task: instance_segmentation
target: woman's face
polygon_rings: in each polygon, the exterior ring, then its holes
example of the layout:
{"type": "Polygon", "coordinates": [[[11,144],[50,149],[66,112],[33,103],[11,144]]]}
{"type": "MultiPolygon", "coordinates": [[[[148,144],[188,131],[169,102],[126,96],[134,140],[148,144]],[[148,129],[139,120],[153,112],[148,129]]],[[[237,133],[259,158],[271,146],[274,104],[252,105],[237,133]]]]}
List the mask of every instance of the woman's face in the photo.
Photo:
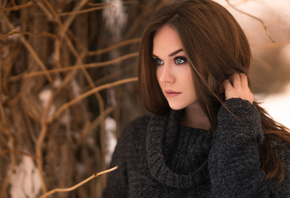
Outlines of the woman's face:
{"type": "Polygon", "coordinates": [[[158,31],[156,33],[153,40],[153,58],[156,62],[156,73],[159,84],[171,108],[175,110],[179,110],[185,108],[189,106],[199,106],[193,82],[192,74],[191,69],[187,61],[187,57],[183,49],[182,43],[176,30],[172,28],[168,25],[165,25],[158,31]]]}

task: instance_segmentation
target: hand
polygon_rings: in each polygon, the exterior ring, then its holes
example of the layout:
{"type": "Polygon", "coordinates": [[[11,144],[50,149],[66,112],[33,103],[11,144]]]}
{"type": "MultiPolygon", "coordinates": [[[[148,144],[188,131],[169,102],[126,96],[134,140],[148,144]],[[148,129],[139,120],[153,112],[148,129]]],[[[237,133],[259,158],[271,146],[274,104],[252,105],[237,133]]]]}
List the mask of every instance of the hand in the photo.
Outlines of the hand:
{"type": "Polygon", "coordinates": [[[223,84],[225,90],[225,94],[226,100],[233,98],[240,98],[244,100],[248,100],[252,104],[254,100],[254,96],[250,89],[249,89],[247,76],[243,73],[238,74],[236,73],[231,76],[231,83],[229,80],[225,80],[223,84]]]}

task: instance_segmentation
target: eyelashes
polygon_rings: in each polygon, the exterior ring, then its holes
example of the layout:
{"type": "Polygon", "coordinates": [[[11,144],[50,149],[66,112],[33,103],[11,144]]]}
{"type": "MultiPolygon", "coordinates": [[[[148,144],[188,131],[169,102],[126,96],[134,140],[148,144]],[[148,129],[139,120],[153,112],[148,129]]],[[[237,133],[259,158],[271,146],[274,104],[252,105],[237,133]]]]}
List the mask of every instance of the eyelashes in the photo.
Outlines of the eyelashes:
{"type": "Polygon", "coordinates": [[[159,66],[164,64],[164,61],[158,58],[154,58],[154,60],[156,64],[156,66],[159,66]]]}
{"type": "Polygon", "coordinates": [[[187,63],[187,58],[182,56],[177,56],[179,57],[175,57],[174,60],[175,64],[177,65],[181,65],[187,63]]]}
{"type": "MultiPolygon", "coordinates": [[[[174,64],[179,65],[186,64],[187,62],[187,58],[183,56],[176,56],[178,57],[174,57],[174,64]]],[[[154,60],[156,64],[156,66],[159,66],[164,64],[164,61],[157,57],[153,57],[154,60]]]]}

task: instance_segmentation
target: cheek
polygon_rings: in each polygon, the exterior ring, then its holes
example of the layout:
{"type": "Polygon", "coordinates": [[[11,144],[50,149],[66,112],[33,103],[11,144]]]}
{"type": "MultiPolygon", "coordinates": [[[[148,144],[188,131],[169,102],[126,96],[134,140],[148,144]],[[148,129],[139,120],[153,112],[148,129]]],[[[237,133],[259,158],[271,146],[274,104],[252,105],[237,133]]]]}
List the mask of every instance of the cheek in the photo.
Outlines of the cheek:
{"type": "Polygon", "coordinates": [[[186,74],[185,74],[183,78],[184,78],[184,85],[182,85],[186,87],[186,89],[188,89],[191,96],[192,97],[196,97],[196,92],[193,79],[192,73],[190,69],[189,69],[186,74]]]}
{"type": "Polygon", "coordinates": [[[160,74],[162,72],[160,71],[160,67],[157,67],[155,71],[156,75],[156,77],[159,83],[160,74]]]}
{"type": "Polygon", "coordinates": [[[163,73],[162,69],[163,70],[162,68],[164,67],[160,66],[158,67],[157,67],[155,71],[158,84],[161,86],[162,82],[161,84],[162,81],[159,79],[161,79],[162,71],[163,73]]]}
{"type": "Polygon", "coordinates": [[[194,84],[192,72],[189,66],[186,71],[184,73],[183,77],[184,81],[187,85],[189,87],[194,87],[194,84]]]}

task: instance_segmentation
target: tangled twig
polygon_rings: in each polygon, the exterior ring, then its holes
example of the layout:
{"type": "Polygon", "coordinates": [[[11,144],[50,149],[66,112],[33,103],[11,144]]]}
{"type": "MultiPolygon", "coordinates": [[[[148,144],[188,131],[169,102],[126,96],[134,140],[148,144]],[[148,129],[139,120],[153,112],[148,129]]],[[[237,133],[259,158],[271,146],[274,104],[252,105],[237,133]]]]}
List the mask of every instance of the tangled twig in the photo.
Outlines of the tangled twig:
{"type": "MultiPolygon", "coordinates": [[[[20,40],[22,43],[30,53],[31,55],[38,65],[45,73],[47,79],[53,87],[53,81],[51,76],[47,73],[46,74],[47,69],[45,65],[41,60],[37,54],[36,52],[31,45],[27,40],[21,33],[19,36],[20,40]]],[[[10,22],[6,16],[2,14],[2,20],[3,18],[10,29],[15,29],[15,28],[10,22]]]]}
{"type": "Polygon", "coordinates": [[[19,5],[15,5],[9,8],[0,8],[0,11],[16,11],[20,9],[27,8],[33,5],[33,3],[34,2],[30,1],[24,4],[19,5]]]}
{"type": "Polygon", "coordinates": [[[59,116],[61,115],[61,113],[69,107],[75,104],[81,100],[82,100],[87,97],[91,95],[104,89],[106,89],[119,85],[123,84],[137,81],[137,77],[133,77],[135,78],[131,78],[120,80],[115,82],[102,85],[91,90],[81,95],[60,107],[55,114],[46,120],[46,123],[50,123],[54,120],[59,116]]]}

